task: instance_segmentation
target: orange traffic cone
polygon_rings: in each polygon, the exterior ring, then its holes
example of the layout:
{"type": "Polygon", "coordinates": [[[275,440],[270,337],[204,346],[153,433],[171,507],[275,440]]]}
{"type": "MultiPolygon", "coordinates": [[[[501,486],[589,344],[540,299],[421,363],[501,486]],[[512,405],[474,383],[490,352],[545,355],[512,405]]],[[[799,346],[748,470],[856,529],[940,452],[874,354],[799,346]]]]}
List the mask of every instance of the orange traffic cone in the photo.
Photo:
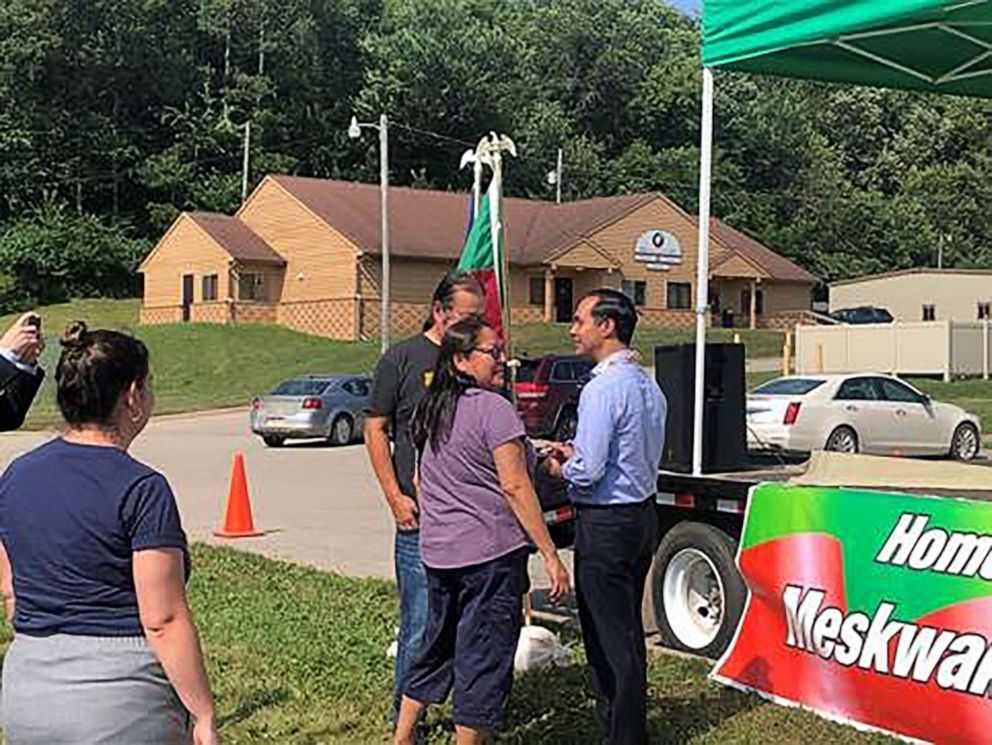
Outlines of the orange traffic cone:
{"type": "Polygon", "coordinates": [[[253,523],[243,456],[242,452],[236,452],[234,458],[226,514],[223,528],[214,532],[215,537],[234,538],[260,536],[263,532],[256,529],[253,523]]]}

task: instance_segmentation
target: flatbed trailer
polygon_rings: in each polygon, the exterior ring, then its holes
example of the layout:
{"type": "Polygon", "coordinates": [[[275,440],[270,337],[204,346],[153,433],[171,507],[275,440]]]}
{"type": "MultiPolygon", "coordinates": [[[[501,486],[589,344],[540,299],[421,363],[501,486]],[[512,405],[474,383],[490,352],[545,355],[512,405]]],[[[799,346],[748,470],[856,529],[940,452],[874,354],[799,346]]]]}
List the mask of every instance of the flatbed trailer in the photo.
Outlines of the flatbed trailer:
{"type": "MultiPolygon", "coordinates": [[[[750,491],[756,484],[788,481],[806,474],[811,462],[784,459],[781,455],[751,455],[748,467],[730,472],[697,475],[668,471],[659,472],[656,500],[660,527],[660,538],[646,589],[647,601],[664,647],[717,659],[730,643],[745,605],[746,588],[734,562],[750,491]]],[[[546,520],[558,547],[570,546],[574,535],[574,516],[564,489],[539,478],[538,487],[546,520]]],[[[880,490],[992,501],[992,469],[988,460],[967,466],[953,465],[958,468],[988,468],[988,488],[948,488],[938,485],[860,485],[853,482],[845,485],[867,491],[880,490]]],[[[889,468],[912,467],[912,463],[903,459],[883,459],[889,468]]]]}

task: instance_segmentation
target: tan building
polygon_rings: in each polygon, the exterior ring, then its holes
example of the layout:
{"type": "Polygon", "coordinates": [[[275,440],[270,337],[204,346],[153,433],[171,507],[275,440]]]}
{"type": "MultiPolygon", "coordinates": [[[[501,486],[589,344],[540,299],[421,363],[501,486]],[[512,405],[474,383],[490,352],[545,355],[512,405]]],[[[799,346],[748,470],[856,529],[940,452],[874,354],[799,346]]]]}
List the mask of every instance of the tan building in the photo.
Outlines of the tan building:
{"type": "MultiPolygon", "coordinates": [[[[286,176],[267,176],[234,217],[205,213],[183,213],[140,266],[145,282],[142,323],[209,322],[275,322],[304,332],[342,339],[367,338],[378,334],[380,306],[379,189],[373,185],[286,176]]],[[[517,323],[569,321],[576,299],[600,285],[624,290],[634,299],[645,323],[687,327],[694,323],[697,222],[663,194],[650,193],[557,204],[523,199],[505,199],[505,219],[510,270],[512,320],[517,323]]],[[[390,189],[391,292],[394,333],[411,333],[424,321],[434,284],[457,260],[466,232],[468,201],[465,194],[403,188],[390,189]]],[[[814,276],[747,236],[716,220],[712,221],[711,291],[715,325],[789,327],[809,308],[814,276]]]]}
{"type": "Polygon", "coordinates": [[[897,321],[906,322],[943,320],[962,321],[973,321],[989,319],[992,302],[992,270],[963,270],[921,268],[876,275],[830,284],[829,301],[830,311],[861,306],[873,306],[887,309],[897,321]]]}

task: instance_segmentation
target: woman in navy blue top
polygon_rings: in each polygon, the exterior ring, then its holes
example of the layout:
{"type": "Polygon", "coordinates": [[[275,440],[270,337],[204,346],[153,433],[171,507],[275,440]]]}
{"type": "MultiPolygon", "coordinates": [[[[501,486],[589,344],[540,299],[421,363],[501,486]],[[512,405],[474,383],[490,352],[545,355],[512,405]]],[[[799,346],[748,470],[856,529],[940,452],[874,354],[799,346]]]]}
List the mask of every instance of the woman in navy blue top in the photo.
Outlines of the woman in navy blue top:
{"type": "Polygon", "coordinates": [[[199,745],[215,744],[214,706],[197,633],[184,593],[189,567],[186,540],[173,494],[164,476],[129,456],[128,448],[149,420],[154,405],[146,346],[134,337],[107,330],[89,331],[78,321],[65,334],[56,373],[58,404],[68,425],[66,433],[14,461],[0,480],[0,588],[15,636],[3,662],[2,715],[7,743],[186,743],[191,738],[199,745]]]}

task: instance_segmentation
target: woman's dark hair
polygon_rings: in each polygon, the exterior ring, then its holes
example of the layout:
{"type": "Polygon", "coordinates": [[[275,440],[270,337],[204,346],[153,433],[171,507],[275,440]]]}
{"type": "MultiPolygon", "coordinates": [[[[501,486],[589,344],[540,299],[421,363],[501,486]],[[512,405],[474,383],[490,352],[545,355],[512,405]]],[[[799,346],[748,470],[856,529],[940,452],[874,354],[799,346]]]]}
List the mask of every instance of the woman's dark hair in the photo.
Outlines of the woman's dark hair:
{"type": "Polygon", "coordinates": [[[440,304],[443,310],[449,310],[453,303],[454,296],[457,291],[465,291],[473,293],[480,297],[484,297],[484,290],[481,284],[472,274],[462,271],[448,272],[440,281],[433,292],[428,316],[423,325],[423,332],[427,331],[434,325],[433,312],[435,304],[440,304]]]}
{"type": "Polygon", "coordinates": [[[132,336],[109,330],[89,330],[83,321],[72,322],[60,341],[62,352],[56,368],[57,401],[64,419],[72,425],[109,423],[122,391],[136,381],[143,384],[147,380],[149,369],[149,355],[145,344],[132,336]]]}
{"type": "Polygon", "coordinates": [[[591,310],[592,317],[598,322],[609,320],[614,322],[616,337],[626,346],[630,345],[636,326],[638,318],[634,304],[628,296],[614,289],[602,288],[590,292],[584,297],[597,297],[597,303],[591,310]]]}
{"type": "Polygon", "coordinates": [[[445,333],[441,343],[438,361],[434,369],[433,377],[427,392],[417,407],[411,422],[411,436],[417,451],[422,453],[425,446],[429,441],[432,450],[436,451],[448,440],[459,398],[469,389],[477,386],[476,379],[458,370],[455,361],[456,355],[468,355],[477,347],[479,337],[483,329],[491,328],[485,320],[474,316],[455,323],[445,333]]]}

